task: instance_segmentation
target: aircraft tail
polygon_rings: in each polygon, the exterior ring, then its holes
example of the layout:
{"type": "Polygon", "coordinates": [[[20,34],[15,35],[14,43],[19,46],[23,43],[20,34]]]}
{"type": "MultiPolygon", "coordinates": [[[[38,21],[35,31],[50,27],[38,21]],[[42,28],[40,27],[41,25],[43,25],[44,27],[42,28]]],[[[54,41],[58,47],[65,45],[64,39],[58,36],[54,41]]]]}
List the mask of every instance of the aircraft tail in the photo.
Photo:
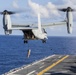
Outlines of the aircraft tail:
{"type": "Polygon", "coordinates": [[[40,13],[38,13],[38,29],[41,30],[41,20],[40,13]]]}

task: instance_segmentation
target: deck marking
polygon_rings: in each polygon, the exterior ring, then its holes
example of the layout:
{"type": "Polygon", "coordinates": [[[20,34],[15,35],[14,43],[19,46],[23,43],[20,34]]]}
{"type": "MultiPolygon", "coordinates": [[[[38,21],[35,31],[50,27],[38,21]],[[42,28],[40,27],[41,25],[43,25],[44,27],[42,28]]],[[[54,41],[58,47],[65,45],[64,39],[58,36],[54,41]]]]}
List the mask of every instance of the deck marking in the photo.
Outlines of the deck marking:
{"type": "Polygon", "coordinates": [[[60,59],[56,62],[46,68],[37,74],[38,75],[42,75],[43,74],[54,67],[58,64],[70,56],[68,55],[64,56],[64,57],[60,59]]]}
{"type": "MultiPolygon", "coordinates": [[[[39,63],[47,59],[51,58],[55,56],[55,54],[50,56],[49,56],[45,58],[35,62],[26,66],[26,65],[22,67],[16,69],[10,70],[10,71],[3,74],[3,75],[7,74],[8,75],[13,74],[22,70],[22,69],[26,69],[26,68],[39,63]],[[14,70],[15,70],[15,71],[14,72],[14,70]]],[[[43,63],[44,65],[44,62],[43,63]]]]}
{"type": "Polygon", "coordinates": [[[30,75],[36,71],[36,70],[32,71],[29,73],[25,75],[30,75]]]}
{"type": "Polygon", "coordinates": [[[60,59],[62,56],[59,56],[60,59]]]}
{"type": "Polygon", "coordinates": [[[43,68],[45,66],[41,66],[39,69],[43,68]]]}
{"type": "Polygon", "coordinates": [[[41,63],[41,64],[45,64],[43,63],[45,62],[41,63]]]}
{"type": "Polygon", "coordinates": [[[56,55],[50,55],[52,56],[48,56],[48,57],[43,59],[39,61],[34,62],[32,65],[38,64],[39,63],[47,59],[54,57],[56,55]]]}

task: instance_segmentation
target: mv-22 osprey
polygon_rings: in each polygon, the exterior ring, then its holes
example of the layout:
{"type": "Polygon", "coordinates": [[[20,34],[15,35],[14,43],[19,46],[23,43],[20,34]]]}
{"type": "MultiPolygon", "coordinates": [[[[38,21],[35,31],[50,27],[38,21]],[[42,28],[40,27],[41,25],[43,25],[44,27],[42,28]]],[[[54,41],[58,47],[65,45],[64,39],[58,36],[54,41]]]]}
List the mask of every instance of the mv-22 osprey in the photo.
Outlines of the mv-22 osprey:
{"type": "Polygon", "coordinates": [[[73,11],[75,10],[70,7],[66,7],[68,8],[58,9],[60,11],[66,12],[66,17],[68,18],[64,21],[55,23],[51,23],[46,25],[42,25],[41,22],[40,18],[40,14],[38,14],[38,26],[33,26],[35,25],[31,26],[33,25],[22,25],[24,24],[20,25],[15,25],[17,24],[13,25],[11,22],[10,14],[11,15],[17,13],[15,12],[5,10],[2,12],[0,12],[1,15],[2,13],[3,17],[3,27],[6,35],[7,34],[11,34],[12,32],[12,30],[22,30],[22,31],[24,34],[24,43],[28,43],[28,40],[33,40],[37,39],[35,40],[39,39],[42,40],[43,43],[45,43],[47,38],[47,31],[46,33],[45,28],[52,26],[61,25],[66,25],[67,27],[67,29],[68,33],[72,33],[72,29],[73,21],[72,11],[73,11]]]}

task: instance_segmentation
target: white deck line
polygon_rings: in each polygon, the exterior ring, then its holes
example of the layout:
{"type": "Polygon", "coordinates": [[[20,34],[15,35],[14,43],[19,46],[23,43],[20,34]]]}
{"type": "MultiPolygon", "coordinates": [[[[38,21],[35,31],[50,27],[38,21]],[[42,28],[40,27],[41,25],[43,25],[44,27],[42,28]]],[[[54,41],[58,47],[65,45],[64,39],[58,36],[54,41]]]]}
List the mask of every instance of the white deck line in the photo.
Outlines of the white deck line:
{"type": "Polygon", "coordinates": [[[34,65],[41,62],[42,61],[43,61],[52,57],[56,55],[50,55],[52,56],[45,57],[45,58],[35,62],[30,65],[34,65]]]}
{"type": "Polygon", "coordinates": [[[45,66],[41,66],[39,69],[43,68],[45,66]]]}
{"type": "Polygon", "coordinates": [[[32,63],[28,65],[23,66],[18,68],[13,69],[8,72],[4,74],[1,75],[10,75],[23,69],[29,67],[38,63],[40,63],[40,62],[53,57],[55,56],[55,54],[50,56],[49,56],[37,61],[32,63]]]}
{"type": "Polygon", "coordinates": [[[29,73],[25,75],[30,75],[35,72],[37,71],[35,70],[33,71],[32,71],[29,73]]]}

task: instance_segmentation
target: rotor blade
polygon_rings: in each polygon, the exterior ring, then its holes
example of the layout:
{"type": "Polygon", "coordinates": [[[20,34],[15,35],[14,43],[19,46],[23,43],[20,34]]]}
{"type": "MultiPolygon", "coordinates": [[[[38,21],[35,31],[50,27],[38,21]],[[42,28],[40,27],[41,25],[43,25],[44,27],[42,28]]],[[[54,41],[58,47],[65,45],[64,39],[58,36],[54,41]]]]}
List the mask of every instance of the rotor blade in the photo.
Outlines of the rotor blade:
{"type": "Polygon", "coordinates": [[[22,13],[27,12],[24,10],[17,10],[15,11],[8,11],[9,15],[10,14],[22,13]]]}
{"type": "Polygon", "coordinates": [[[17,13],[21,13],[28,12],[31,10],[27,9],[18,9],[11,12],[17,13]]]}
{"type": "Polygon", "coordinates": [[[0,12],[1,15],[3,12],[0,12]]]}
{"type": "Polygon", "coordinates": [[[64,12],[68,10],[65,8],[61,9],[57,9],[60,11],[63,11],[64,12]]]}
{"type": "Polygon", "coordinates": [[[6,14],[7,13],[11,15],[14,14],[19,13],[23,13],[29,11],[29,8],[28,10],[24,9],[17,9],[13,11],[9,10],[5,10],[2,12],[0,12],[0,14],[6,14]]]}
{"type": "Polygon", "coordinates": [[[72,9],[71,7],[66,7],[68,8],[60,8],[57,10],[65,12],[68,11],[76,11],[76,9],[72,9]]]}
{"type": "Polygon", "coordinates": [[[76,9],[72,9],[72,11],[76,11],[76,9]]]}
{"type": "Polygon", "coordinates": [[[8,10],[8,14],[15,14],[17,12],[9,11],[8,10]]]}

